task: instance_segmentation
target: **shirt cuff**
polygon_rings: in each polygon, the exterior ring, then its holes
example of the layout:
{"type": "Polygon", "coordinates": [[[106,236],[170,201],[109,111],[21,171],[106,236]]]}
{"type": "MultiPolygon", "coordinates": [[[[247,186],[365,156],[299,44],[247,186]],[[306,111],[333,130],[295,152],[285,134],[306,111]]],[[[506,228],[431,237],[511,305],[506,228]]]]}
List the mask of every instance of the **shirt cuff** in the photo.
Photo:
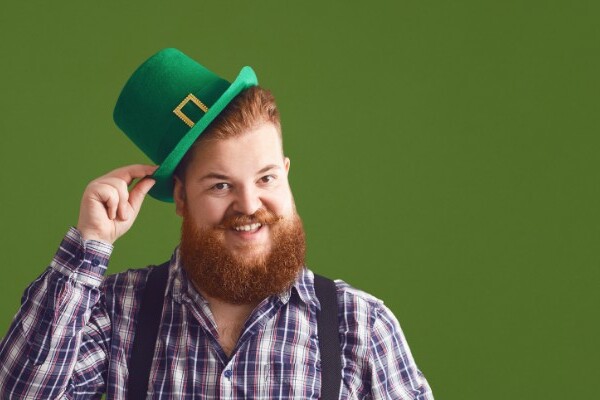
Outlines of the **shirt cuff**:
{"type": "Polygon", "coordinates": [[[97,287],[101,284],[104,275],[107,269],[109,260],[114,247],[110,244],[94,240],[84,240],[77,228],[71,227],[62,241],[51,263],[52,268],[68,276],[76,281],[90,286],[97,287]]]}

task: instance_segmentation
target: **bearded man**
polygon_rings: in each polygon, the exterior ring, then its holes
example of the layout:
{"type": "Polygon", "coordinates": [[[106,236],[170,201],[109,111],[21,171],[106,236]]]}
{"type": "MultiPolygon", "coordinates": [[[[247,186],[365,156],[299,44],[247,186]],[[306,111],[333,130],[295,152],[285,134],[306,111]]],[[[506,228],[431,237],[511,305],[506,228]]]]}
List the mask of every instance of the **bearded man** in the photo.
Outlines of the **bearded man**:
{"type": "Polygon", "coordinates": [[[379,300],[340,281],[332,282],[333,308],[333,335],[326,335],[321,320],[329,303],[315,291],[317,276],[304,265],[305,237],[288,182],[290,161],[283,153],[281,125],[273,95],[258,85],[253,69],[245,66],[233,83],[225,81],[177,50],[166,48],[149,59],[130,77],[117,102],[114,117],[120,128],[159,166],[133,165],[119,168],[89,183],[83,195],[77,227],[69,230],[49,267],[24,293],[22,306],[0,346],[0,398],[100,398],[104,392],[111,399],[151,398],[156,399],[206,398],[211,399],[433,399],[428,383],[417,368],[396,318],[379,300]],[[174,201],[177,214],[182,217],[181,242],[168,263],[104,277],[114,242],[131,228],[147,193],[161,201],[174,201]],[[333,339],[339,369],[330,373],[327,345],[333,339]],[[134,395],[135,381],[141,381],[142,391],[134,395]]]}

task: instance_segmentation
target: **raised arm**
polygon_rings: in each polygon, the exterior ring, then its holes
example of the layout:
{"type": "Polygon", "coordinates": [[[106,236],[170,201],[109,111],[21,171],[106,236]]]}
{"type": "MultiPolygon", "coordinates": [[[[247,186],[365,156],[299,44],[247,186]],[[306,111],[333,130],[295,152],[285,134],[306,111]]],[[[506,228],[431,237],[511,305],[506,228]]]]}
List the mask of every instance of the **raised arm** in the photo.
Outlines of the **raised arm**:
{"type": "Polygon", "coordinates": [[[71,228],[63,240],[50,265],[41,276],[27,288],[22,298],[21,306],[8,332],[0,343],[0,399],[37,399],[72,398],[82,394],[86,398],[98,398],[104,390],[111,323],[101,301],[100,288],[112,250],[112,243],[130,228],[138,214],[145,195],[155,182],[151,179],[141,179],[130,191],[126,190],[133,180],[150,175],[156,168],[151,166],[135,165],[115,170],[91,182],[87,187],[82,198],[78,228],[71,228]]]}

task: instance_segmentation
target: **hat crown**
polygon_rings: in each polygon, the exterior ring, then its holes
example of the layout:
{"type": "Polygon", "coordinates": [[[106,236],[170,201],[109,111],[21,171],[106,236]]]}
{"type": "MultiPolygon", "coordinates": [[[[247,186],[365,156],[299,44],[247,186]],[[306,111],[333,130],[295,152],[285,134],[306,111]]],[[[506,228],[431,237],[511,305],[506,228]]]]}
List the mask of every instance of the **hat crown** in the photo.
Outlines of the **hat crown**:
{"type": "Polygon", "coordinates": [[[236,78],[232,83],[218,76],[177,49],[168,48],[158,52],[143,63],[132,75],[123,88],[115,106],[113,117],[118,127],[155,163],[160,165],[151,177],[156,181],[149,194],[157,200],[173,202],[173,173],[183,157],[197,139],[211,123],[240,92],[259,83],[254,70],[248,66],[243,67],[236,78]]]}
{"type": "Polygon", "coordinates": [[[151,57],[136,70],[124,86],[115,106],[113,117],[116,124],[154,163],[161,164],[197,120],[206,113],[195,102],[182,103],[190,93],[209,109],[231,84],[209,70],[177,49],[169,48],[160,51],[151,57]],[[179,115],[174,112],[180,104],[182,108],[179,115]]]}

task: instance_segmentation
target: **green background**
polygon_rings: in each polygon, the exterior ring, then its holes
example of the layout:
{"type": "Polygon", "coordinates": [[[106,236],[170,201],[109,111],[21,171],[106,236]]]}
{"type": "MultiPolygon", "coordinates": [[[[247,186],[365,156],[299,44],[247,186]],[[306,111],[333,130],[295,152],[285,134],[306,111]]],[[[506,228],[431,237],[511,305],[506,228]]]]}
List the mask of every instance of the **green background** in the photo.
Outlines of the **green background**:
{"type": "MultiPolygon", "coordinates": [[[[44,270],[68,226],[76,224],[80,196],[88,181],[116,167],[147,160],[112,123],[112,107],[125,80],[144,59],[163,47],[175,46],[231,80],[243,65],[253,65],[262,85],[273,90],[282,110],[286,152],[292,160],[291,183],[308,234],[308,263],[315,271],[345,280],[382,298],[399,318],[419,366],[427,376],[437,399],[554,399],[595,397],[598,376],[599,296],[598,244],[600,239],[599,134],[600,7],[597,1],[382,1],[358,2],[309,1],[143,1],[117,2],[12,2],[1,6],[0,23],[1,63],[0,176],[3,267],[0,282],[0,331],[6,332],[25,286],[44,270]]],[[[177,243],[180,225],[172,206],[148,199],[134,228],[117,243],[110,272],[165,261],[177,243]]]]}

